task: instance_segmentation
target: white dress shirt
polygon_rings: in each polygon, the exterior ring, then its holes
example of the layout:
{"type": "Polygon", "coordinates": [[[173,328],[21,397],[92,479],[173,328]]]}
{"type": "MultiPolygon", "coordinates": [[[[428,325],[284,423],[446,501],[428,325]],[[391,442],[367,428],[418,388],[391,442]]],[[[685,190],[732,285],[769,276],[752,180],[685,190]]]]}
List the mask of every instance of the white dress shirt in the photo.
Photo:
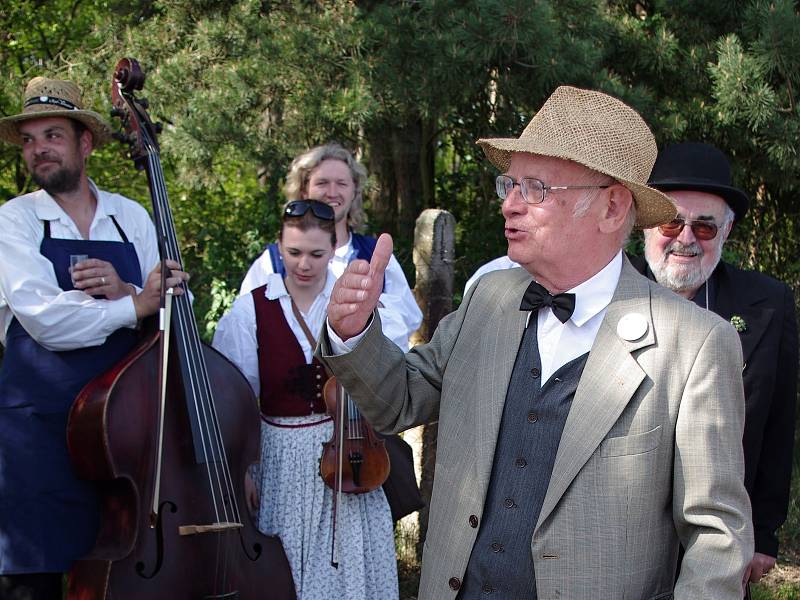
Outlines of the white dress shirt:
{"type": "MultiPolygon", "coordinates": [[[[538,309],[537,340],[542,367],[542,375],[539,381],[542,386],[560,368],[572,360],[590,351],[619,281],[622,267],[622,250],[603,269],[586,281],[567,291],[576,295],[575,309],[570,319],[562,324],[549,307],[538,309]]],[[[356,347],[365,332],[344,341],[336,334],[328,323],[327,328],[332,350],[335,354],[344,354],[356,347]]]]}
{"type": "MultiPolygon", "coordinates": [[[[384,290],[379,299],[381,306],[380,312],[383,333],[405,352],[409,347],[409,338],[419,327],[422,321],[422,314],[411,291],[402,269],[393,254],[385,271],[384,290]]],[[[274,273],[269,252],[265,250],[251,265],[241,284],[240,295],[247,294],[253,289],[266,283],[269,276],[274,273]]],[[[329,266],[335,278],[340,277],[356,252],[351,235],[348,243],[337,248],[329,266]]]]}
{"type": "MultiPolygon", "coordinates": [[[[0,207],[0,340],[4,345],[7,330],[14,315],[31,337],[47,349],[58,351],[101,345],[110,334],[122,327],[136,327],[137,321],[132,298],[128,296],[115,300],[96,299],[79,290],[64,291],[59,287],[51,261],[40,253],[40,245],[44,236],[44,220],[50,220],[51,237],[75,240],[83,239],[76,225],[49,194],[42,189],[10,200],[0,207]]],[[[155,230],[148,213],[141,205],[120,195],[100,190],[90,181],[91,188],[97,200],[97,205],[89,233],[89,240],[122,241],[118,231],[109,215],[113,215],[136,250],[144,281],[159,259],[155,230]]]]}
{"type": "MultiPolygon", "coordinates": [[[[255,308],[252,293],[247,293],[237,298],[229,311],[219,320],[213,340],[213,346],[233,362],[243,372],[258,398],[260,390],[258,344],[257,340],[255,308]]],[[[302,349],[307,365],[312,362],[314,349],[309,342],[293,312],[291,304],[291,297],[286,289],[283,278],[278,274],[272,273],[268,277],[264,295],[269,300],[278,299],[285,318],[302,349]]],[[[301,314],[313,336],[318,339],[321,328],[325,320],[331,293],[336,279],[329,269],[324,289],[315,299],[308,311],[301,314]]]]}
{"type": "Polygon", "coordinates": [[[538,310],[537,338],[542,368],[541,384],[545,383],[559,368],[590,350],[619,281],[622,267],[622,252],[620,251],[606,267],[586,281],[566,292],[575,294],[575,309],[570,319],[562,324],[549,307],[538,310]]]}

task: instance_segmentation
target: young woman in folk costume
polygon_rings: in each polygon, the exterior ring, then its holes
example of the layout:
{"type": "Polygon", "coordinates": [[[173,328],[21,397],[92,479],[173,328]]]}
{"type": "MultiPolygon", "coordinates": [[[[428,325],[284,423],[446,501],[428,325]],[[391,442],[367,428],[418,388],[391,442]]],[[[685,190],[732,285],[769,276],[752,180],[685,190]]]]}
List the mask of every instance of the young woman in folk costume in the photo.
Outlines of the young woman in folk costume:
{"type": "Polygon", "coordinates": [[[363,494],[343,494],[337,504],[336,529],[339,568],[331,567],[332,520],[334,496],[318,473],[323,444],[331,439],[334,424],[326,412],[322,391],[327,376],[322,366],[313,357],[313,339],[317,339],[325,321],[327,307],[335,278],[327,266],[334,253],[336,239],[333,209],[327,203],[311,200],[290,201],[285,210],[278,241],[286,275],[271,273],[265,284],[239,297],[219,323],[213,344],[243,371],[260,400],[262,424],[261,463],[253,469],[253,488],[250,495],[256,508],[259,530],[280,536],[289,559],[299,600],[385,600],[399,597],[391,513],[382,488],[363,494]]]}

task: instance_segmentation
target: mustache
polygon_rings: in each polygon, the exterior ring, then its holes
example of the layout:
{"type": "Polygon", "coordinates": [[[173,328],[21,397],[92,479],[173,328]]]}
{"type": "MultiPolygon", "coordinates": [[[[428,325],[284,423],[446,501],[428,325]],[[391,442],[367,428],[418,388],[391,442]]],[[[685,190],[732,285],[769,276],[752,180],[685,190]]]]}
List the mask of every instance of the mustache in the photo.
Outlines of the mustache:
{"type": "Polygon", "coordinates": [[[34,156],[33,165],[37,166],[40,164],[47,162],[56,162],[60,163],[61,162],[57,157],[48,154],[44,155],[39,155],[35,157],[34,156]]]}
{"type": "Polygon", "coordinates": [[[703,250],[697,242],[686,245],[677,240],[675,240],[668,245],[667,245],[664,251],[664,255],[665,257],[677,252],[688,254],[694,254],[702,257],[704,254],[703,250]]]}

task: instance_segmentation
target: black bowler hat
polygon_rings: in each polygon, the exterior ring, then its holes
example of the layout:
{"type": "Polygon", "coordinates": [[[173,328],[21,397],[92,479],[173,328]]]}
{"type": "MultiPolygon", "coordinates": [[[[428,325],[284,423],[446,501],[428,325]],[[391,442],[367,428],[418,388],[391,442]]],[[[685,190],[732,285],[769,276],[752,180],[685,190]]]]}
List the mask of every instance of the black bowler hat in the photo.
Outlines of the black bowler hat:
{"type": "Polygon", "coordinates": [[[686,142],[666,146],[658,155],[650,176],[648,185],[662,191],[681,190],[701,191],[714,194],[723,198],[734,212],[735,221],[739,221],[746,215],[749,205],[749,199],[746,193],[732,185],[730,164],[725,154],[718,149],[708,144],[693,142],[686,142]]]}

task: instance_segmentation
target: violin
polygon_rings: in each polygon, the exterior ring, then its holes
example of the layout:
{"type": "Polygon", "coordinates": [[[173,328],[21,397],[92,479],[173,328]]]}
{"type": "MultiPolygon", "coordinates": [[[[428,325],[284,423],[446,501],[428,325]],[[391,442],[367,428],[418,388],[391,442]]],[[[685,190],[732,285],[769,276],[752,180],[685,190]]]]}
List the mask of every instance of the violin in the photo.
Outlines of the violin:
{"type": "Polygon", "coordinates": [[[340,490],[345,493],[361,494],[375,490],[385,482],[390,470],[390,463],[384,440],[380,439],[364,418],[348,393],[337,381],[334,376],[326,381],[323,391],[327,412],[333,418],[334,430],[331,440],[323,444],[323,451],[320,463],[320,474],[327,486],[335,491],[340,490]]]}
{"type": "Polygon", "coordinates": [[[323,390],[327,413],[332,417],[334,428],[331,440],[323,444],[323,452],[320,461],[320,474],[326,485],[334,491],[332,523],[333,531],[331,553],[331,566],[338,567],[336,536],[336,522],[337,506],[341,504],[341,493],[359,494],[370,492],[381,486],[387,480],[390,470],[390,462],[384,440],[380,439],[361,414],[354,402],[343,386],[339,385],[335,377],[329,377],[323,390]]]}
{"type": "MultiPolygon", "coordinates": [[[[290,566],[279,538],[260,534],[247,510],[244,488],[246,468],[258,460],[260,439],[259,405],[242,373],[222,355],[201,343],[188,294],[174,296],[163,287],[167,269],[162,263],[162,305],[157,325],[155,317],[143,326],[146,333],[135,349],[115,367],[90,382],[80,393],[70,412],[67,435],[70,454],[79,476],[96,482],[100,491],[101,521],[96,543],[89,555],[76,562],[67,579],[69,600],[132,599],[263,599],[290,600],[296,598],[290,566]]],[[[156,136],[158,129],[146,114],[146,101],[137,99],[134,92],[143,88],[144,75],[135,59],[124,58],[116,66],[112,90],[115,117],[121,116],[134,163],[146,171],[162,258],[182,262],[167,195],[156,136]]]]}

